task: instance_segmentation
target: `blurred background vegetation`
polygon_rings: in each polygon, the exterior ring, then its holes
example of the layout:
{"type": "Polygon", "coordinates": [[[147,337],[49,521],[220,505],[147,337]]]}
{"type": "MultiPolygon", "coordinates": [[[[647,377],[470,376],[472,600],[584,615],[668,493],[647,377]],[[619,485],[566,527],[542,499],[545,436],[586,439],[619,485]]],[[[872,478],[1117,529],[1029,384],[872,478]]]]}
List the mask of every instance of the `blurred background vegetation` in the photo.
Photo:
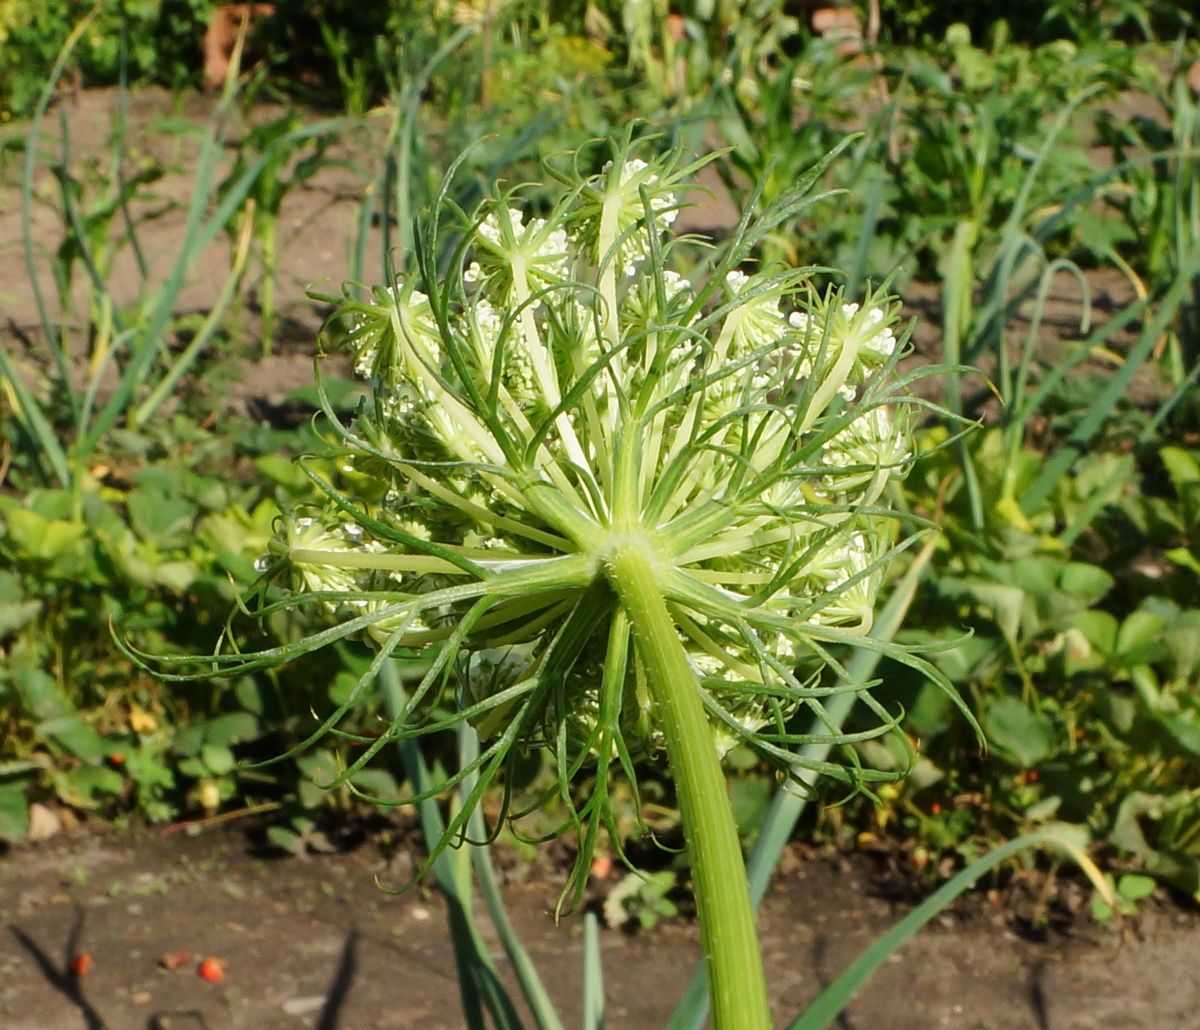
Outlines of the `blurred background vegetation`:
{"type": "MultiPolygon", "coordinates": [[[[759,260],[840,266],[853,292],[887,277],[918,321],[912,362],[949,361],[962,369],[921,388],[980,427],[947,445],[952,427],[929,419],[901,503],[943,529],[900,634],[928,645],[988,729],[987,751],[939,694],[891,666],[876,672],[921,756],[908,778],[869,797],[835,798],[802,831],[837,846],[883,849],[918,882],[943,877],[993,843],[1052,819],[1085,827],[1097,857],[1116,873],[1138,871],[1200,897],[1200,226],[1200,34],[1186,4],[1124,0],[976,3],[966,24],[934,2],[825,5],[774,0],[603,0],[400,0],[221,5],[209,0],[0,0],[0,173],[18,268],[0,287],[29,299],[0,338],[0,650],[0,840],[41,836],[81,817],[156,823],[264,812],[277,847],[319,847],[381,815],[347,791],[321,789],[354,747],[349,741],[263,768],[247,764],[283,754],[344,698],[369,659],[351,644],[301,667],[180,689],[142,675],[115,641],[163,656],[213,649],[281,510],[315,498],[294,456],[324,452],[316,390],[302,386],[270,412],[213,407],[213,398],[247,366],[278,353],[312,356],[316,339],[288,337],[275,292],[288,242],[279,231],[287,205],[336,171],[346,199],[344,275],[363,279],[408,241],[412,217],[465,146],[472,145],[456,185],[465,207],[497,181],[541,180],[540,162],[636,122],[641,133],[700,152],[723,148],[707,200],[688,223],[719,242],[745,204],[764,204],[850,131],[860,134],[827,174],[829,193],[806,219],[766,239],[759,260]],[[85,158],[72,145],[72,98],[107,88],[111,118],[101,148],[85,158]],[[175,113],[140,128],[176,144],[144,148],[129,118],[130,97],[165,86],[175,113]],[[167,214],[181,225],[170,261],[155,263],[147,242],[167,214]],[[217,281],[203,306],[180,300],[202,265],[217,281]],[[251,16],[240,64],[231,52],[245,16],[251,16]]],[[[749,843],[774,785],[750,753],[734,755],[731,786],[749,843]]],[[[670,783],[650,776],[643,812],[630,811],[625,828],[674,826],[670,783]]],[[[356,783],[374,797],[403,797],[400,774],[381,761],[356,783]]],[[[324,384],[334,416],[358,403],[354,384],[330,372],[324,384]]],[[[282,616],[256,627],[258,645],[287,640],[301,628],[282,616]]],[[[380,732],[380,702],[365,700],[350,731],[380,732]]],[[[857,760],[885,768],[904,759],[880,744],[860,747],[857,760]]]]}

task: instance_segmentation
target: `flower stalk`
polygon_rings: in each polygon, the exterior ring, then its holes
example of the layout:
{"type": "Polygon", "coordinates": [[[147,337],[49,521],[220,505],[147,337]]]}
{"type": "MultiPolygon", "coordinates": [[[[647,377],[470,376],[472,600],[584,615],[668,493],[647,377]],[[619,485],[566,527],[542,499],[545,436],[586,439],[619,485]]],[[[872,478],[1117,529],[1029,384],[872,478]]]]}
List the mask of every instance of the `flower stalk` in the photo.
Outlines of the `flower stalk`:
{"type": "Polygon", "coordinates": [[[679,640],[653,569],[660,562],[650,541],[634,532],[622,536],[607,561],[607,575],[632,624],[634,637],[647,674],[676,789],[692,873],[704,961],[708,979],[714,1029],[771,1030],[763,966],[739,838],[728,798],[726,781],[686,651],[679,640]]]}

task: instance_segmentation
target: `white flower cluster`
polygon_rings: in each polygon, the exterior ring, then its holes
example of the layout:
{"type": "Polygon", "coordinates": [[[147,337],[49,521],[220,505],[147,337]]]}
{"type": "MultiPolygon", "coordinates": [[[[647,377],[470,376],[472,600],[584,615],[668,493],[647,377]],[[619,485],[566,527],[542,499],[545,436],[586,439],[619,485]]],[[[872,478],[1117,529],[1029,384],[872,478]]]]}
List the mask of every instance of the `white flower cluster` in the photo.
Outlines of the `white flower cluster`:
{"type": "Polygon", "coordinates": [[[872,370],[886,364],[895,351],[897,341],[892,326],[896,313],[881,306],[860,307],[858,303],[835,303],[826,298],[825,302],[816,302],[810,310],[793,311],[787,319],[798,335],[794,350],[799,358],[798,375],[810,376],[817,361],[832,367],[849,366],[857,375],[850,374],[837,389],[848,400],[854,400],[857,392],[857,382],[872,370]]]}
{"type": "MultiPolygon", "coordinates": [[[[382,551],[382,547],[374,541],[365,540],[361,527],[354,523],[343,522],[326,525],[311,517],[302,517],[284,522],[289,553],[293,556],[293,566],[299,576],[304,591],[314,593],[356,593],[362,589],[360,571],[353,566],[338,566],[336,559],[343,556],[382,551]],[[298,556],[311,554],[311,559],[298,556]]],[[[325,602],[330,611],[335,611],[345,604],[361,606],[366,601],[356,598],[325,602]]]]}
{"type": "MultiPolygon", "coordinates": [[[[893,530],[879,514],[887,481],[902,474],[912,455],[906,419],[896,414],[885,383],[897,350],[895,302],[868,296],[860,305],[813,291],[800,272],[750,272],[731,263],[695,286],[673,267],[676,244],[669,233],[687,178],[667,158],[648,163],[627,151],[598,174],[581,177],[544,218],[523,214],[512,193],[485,203],[468,223],[462,274],[452,273],[452,288],[405,279],[342,306],[356,371],[372,383],[375,399],[346,433],[348,455],[343,464],[358,496],[371,497],[368,535],[348,529],[341,514],[328,527],[298,519],[285,530],[297,590],[363,594],[341,608],[372,619],[363,632],[377,645],[423,647],[450,634],[447,628],[484,594],[496,601],[470,633],[459,669],[464,708],[541,673],[547,650],[588,581],[603,577],[612,548],[634,530],[652,542],[684,647],[718,711],[714,724],[722,751],[787,716],[818,672],[824,652],[805,643],[824,632],[866,633],[884,575],[893,530]]],[[[604,735],[598,679],[610,661],[609,620],[601,619],[592,638],[575,648],[563,679],[571,704],[571,747],[611,761],[613,743],[604,735]]],[[[618,710],[622,736],[656,746],[655,717],[633,649],[618,710]]],[[[478,720],[482,732],[505,725],[498,708],[478,720]]]]}
{"type": "Polygon", "coordinates": [[[641,187],[650,192],[650,207],[656,225],[665,232],[674,223],[678,210],[673,196],[656,192],[661,180],[646,162],[636,157],[621,163],[614,185],[612,161],[604,166],[603,174],[592,181],[592,188],[599,190],[608,190],[607,202],[618,211],[617,228],[623,239],[620,245],[620,259],[624,275],[632,276],[636,273],[638,264],[648,256],[649,250],[645,234],[629,232],[645,214],[640,195],[641,187]]]}
{"type": "MultiPolygon", "coordinates": [[[[519,263],[528,276],[543,283],[559,283],[568,280],[570,259],[568,235],[564,229],[538,217],[525,220],[518,209],[504,205],[487,214],[477,226],[478,257],[464,271],[464,279],[472,285],[496,278],[503,284],[499,292],[506,294],[505,287],[511,287],[518,272],[513,266],[519,263]]],[[[511,302],[511,292],[500,298],[511,302]]]]}

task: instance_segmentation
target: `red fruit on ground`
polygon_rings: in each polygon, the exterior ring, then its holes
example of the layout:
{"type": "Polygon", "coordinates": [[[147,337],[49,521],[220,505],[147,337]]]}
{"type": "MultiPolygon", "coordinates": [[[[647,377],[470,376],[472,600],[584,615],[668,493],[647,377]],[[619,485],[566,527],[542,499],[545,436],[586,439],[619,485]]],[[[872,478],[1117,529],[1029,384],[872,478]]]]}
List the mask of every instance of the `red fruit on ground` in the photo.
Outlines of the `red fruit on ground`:
{"type": "Polygon", "coordinates": [[[593,860],[590,867],[590,874],[592,878],[599,880],[606,880],[612,871],[613,863],[612,858],[606,855],[598,855],[593,860]]]}
{"type": "Polygon", "coordinates": [[[191,954],[186,951],[172,951],[164,954],[160,960],[160,964],[165,968],[169,970],[175,970],[187,964],[191,959],[191,954]]]}
{"type": "Polygon", "coordinates": [[[224,979],[226,964],[223,960],[210,956],[202,960],[198,968],[199,976],[203,979],[210,982],[218,982],[224,979]]]}
{"type": "Polygon", "coordinates": [[[78,977],[84,977],[91,969],[94,961],[89,953],[78,953],[71,958],[69,968],[73,976],[78,977]]]}

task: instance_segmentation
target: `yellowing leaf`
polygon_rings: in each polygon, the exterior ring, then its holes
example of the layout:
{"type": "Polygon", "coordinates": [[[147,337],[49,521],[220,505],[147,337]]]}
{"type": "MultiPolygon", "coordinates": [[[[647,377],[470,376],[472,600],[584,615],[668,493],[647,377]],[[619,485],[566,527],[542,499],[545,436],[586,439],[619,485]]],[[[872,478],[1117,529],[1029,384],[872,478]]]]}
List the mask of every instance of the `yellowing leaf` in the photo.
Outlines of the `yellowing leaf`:
{"type": "Polygon", "coordinates": [[[156,718],[150,713],[135,704],[131,704],[128,719],[130,728],[136,733],[152,733],[159,727],[156,718]]]}

